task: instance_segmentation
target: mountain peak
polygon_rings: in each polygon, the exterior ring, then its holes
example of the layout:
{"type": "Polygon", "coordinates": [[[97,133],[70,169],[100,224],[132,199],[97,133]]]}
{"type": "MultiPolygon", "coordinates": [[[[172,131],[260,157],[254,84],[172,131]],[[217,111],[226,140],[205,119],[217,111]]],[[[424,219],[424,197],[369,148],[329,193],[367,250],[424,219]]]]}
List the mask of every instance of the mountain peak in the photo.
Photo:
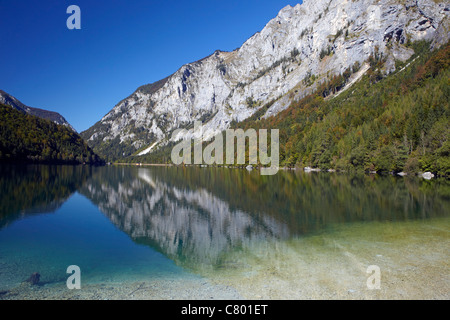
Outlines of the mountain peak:
{"type": "MultiPolygon", "coordinates": [[[[342,74],[356,63],[363,65],[376,50],[387,60],[382,71],[387,74],[395,70],[396,60],[405,61],[415,52],[405,44],[419,40],[434,40],[438,45],[448,41],[448,32],[441,24],[448,20],[449,5],[445,2],[437,3],[433,0],[315,0],[305,0],[303,4],[284,7],[263,29],[250,38],[237,50],[230,52],[217,52],[194,63],[186,64],[168,78],[149,86],[149,92],[138,91],[120,102],[98,123],[82,134],[99,153],[110,153],[112,148],[115,152],[111,160],[130,155],[156,145],[152,150],[157,150],[158,146],[166,144],[171,140],[171,134],[176,128],[192,128],[194,120],[202,120],[204,132],[209,132],[208,138],[228,128],[233,121],[241,122],[263,109],[263,116],[273,115],[287,108],[291,101],[300,99],[334,76],[342,74]]],[[[197,135],[191,129],[184,139],[197,135]]]]}
{"type": "Polygon", "coordinates": [[[21,102],[16,98],[2,90],[0,90],[0,104],[8,105],[17,110],[21,112],[29,114],[44,119],[50,120],[56,123],[56,124],[60,124],[66,126],[75,132],[76,131],[67,121],[63,116],[56,112],[27,106],[21,102]]]}

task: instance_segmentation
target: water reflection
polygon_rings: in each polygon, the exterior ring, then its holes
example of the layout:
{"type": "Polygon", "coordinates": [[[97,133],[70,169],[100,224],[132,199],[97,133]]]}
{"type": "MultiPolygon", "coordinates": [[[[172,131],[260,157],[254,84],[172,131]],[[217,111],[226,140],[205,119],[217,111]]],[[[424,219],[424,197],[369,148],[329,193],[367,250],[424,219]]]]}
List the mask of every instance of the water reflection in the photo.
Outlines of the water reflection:
{"type": "Polygon", "coordinates": [[[15,220],[30,214],[55,212],[75,191],[80,188],[90,175],[91,168],[84,166],[58,166],[36,165],[18,165],[2,164],[0,167],[0,229],[6,226],[15,220]]]}
{"type": "Polygon", "coordinates": [[[220,259],[221,254],[228,250],[246,246],[253,241],[259,241],[273,237],[288,237],[288,226],[272,217],[261,214],[251,214],[239,208],[231,208],[228,203],[204,188],[190,186],[189,182],[180,184],[174,178],[183,171],[175,169],[145,169],[131,170],[127,168],[117,168],[111,175],[102,170],[84,185],[80,192],[90,198],[113,223],[132,237],[136,242],[150,245],[176,261],[183,264],[201,263],[206,264],[216,264],[220,259]],[[168,175],[175,173],[174,177],[168,175]]]}
{"type": "Polygon", "coordinates": [[[446,180],[427,181],[412,177],[406,178],[371,176],[366,175],[352,176],[326,173],[280,172],[274,176],[262,176],[256,171],[249,172],[241,169],[154,167],[147,168],[125,167],[50,166],[2,166],[0,168],[0,228],[27,214],[55,211],[76,191],[88,198],[107,216],[112,223],[138,243],[151,246],[181,265],[191,266],[200,264],[214,266],[220,265],[223,256],[229,251],[249,248],[256,243],[273,239],[282,240],[329,231],[333,226],[345,223],[372,221],[399,221],[425,219],[449,215],[450,182],[446,180]]]}
{"type": "Polygon", "coordinates": [[[234,169],[206,168],[99,168],[79,191],[93,201],[114,224],[129,235],[134,241],[154,247],[178,263],[189,266],[200,264],[211,265],[220,265],[221,259],[227,251],[251,247],[252,243],[273,239],[280,240],[322,232],[337,224],[365,221],[402,221],[412,219],[425,219],[444,215],[449,212],[448,199],[449,181],[425,181],[413,178],[409,179],[361,175],[352,177],[335,174],[307,174],[296,172],[280,172],[274,176],[262,176],[257,172],[234,169]]]}

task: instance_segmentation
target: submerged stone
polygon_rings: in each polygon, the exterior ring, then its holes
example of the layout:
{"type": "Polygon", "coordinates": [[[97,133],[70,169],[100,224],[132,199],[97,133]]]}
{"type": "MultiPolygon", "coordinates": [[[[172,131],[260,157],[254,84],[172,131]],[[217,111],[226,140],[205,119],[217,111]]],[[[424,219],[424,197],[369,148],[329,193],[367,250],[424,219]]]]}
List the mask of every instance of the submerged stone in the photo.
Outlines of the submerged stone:
{"type": "Polygon", "coordinates": [[[36,272],[32,274],[31,275],[26,281],[29,282],[33,285],[37,285],[39,282],[40,278],[40,274],[37,272],[36,272]]]}

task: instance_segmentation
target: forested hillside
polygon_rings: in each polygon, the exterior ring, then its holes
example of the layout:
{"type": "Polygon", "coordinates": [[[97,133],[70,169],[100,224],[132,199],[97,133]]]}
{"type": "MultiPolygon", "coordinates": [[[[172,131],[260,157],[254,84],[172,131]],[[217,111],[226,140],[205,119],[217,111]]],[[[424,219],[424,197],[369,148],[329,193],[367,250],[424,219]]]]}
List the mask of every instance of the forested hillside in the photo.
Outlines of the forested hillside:
{"type": "Polygon", "coordinates": [[[0,161],[17,162],[69,163],[74,164],[86,163],[93,164],[99,164],[103,161],[92,150],[76,132],[63,125],[58,125],[49,120],[42,119],[31,115],[26,114],[14,109],[10,106],[0,104],[0,161]]]}
{"type": "MultiPolygon", "coordinates": [[[[273,117],[261,118],[267,108],[263,108],[250,118],[240,123],[234,123],[232,128],[280,129],[280,165],[291,167],[303,167],[307,166],[325,169],[389,172],[409,172],[430,171],[443,176],[450,176],[450,144],[448,139],[450,134],[450,114],[449,110],[450,90],[450,45],[445,45],[439,50],[430,52],[428,42],[410,44],[416,53],[405,63],[397,62],[397,71],[387,76],[381,73],[384,62],[382,55],[373,55],[368,61],[370,68],[361,80],[344,91],[345,86],[351,73],[357,70],[332,77],[320,84],[315,92],[298,101],[293,101],[288,109],[273,117]]],[[[171,145],[141,157],[134,156],[121,161],[134,162],[170,162],[171,145]]]]}
{"type": "Polygon", "coordinates": [[[361,80],[344,92],[338,92],[344,87],[345,79],[344,75],[335,77],[321,84],[316,92],[299,101],[293,102],[288,109],[273,117],[259,120],[257,115],[241,123],[235,124],[235,128],[255,128],[280,129],[280,164],[288,166],[307,166],[325,169],[378,171],[379,172],[407,172],[429,171],[446,176],[450,176],[450,143],[448,139],[450,132],[450,113],[449,109],[450,93],[450,44],[445,45],[439,50],[430,52],[428,44],[423,42],[414,44],[416,54],[406,63],[398,63],[396,72],[384,78],[381,72],[384,62],[382,56],[372,56],[368,61],[371,67],[361,80]]]}

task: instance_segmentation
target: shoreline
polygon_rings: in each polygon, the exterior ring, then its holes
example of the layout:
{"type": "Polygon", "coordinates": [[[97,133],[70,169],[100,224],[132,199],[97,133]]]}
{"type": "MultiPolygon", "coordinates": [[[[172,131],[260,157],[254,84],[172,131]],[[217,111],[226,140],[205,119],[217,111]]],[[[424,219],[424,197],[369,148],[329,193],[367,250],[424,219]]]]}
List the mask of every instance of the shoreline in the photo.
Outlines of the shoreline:
{"type": "Polygon", "coordinates": [[[211,283],[208,279],[185,279],[182,281],[175,279],[152,279],[152,280],[125,282],[111,282],[82,284],[80,289],[68,289],[65,282],[56,284],[46,285],[31,285],[30,283],[24,282],[15,287],[8,290],[0,290],[0,300],[243,300],[244,298],[233,288],[229,286],[211,283]]]}
{"type": "MultiPolygon", "coordinates": [[[[331,169],[323,170],[319,168],[303,167],[284,167],[275,167],[274,169],[286,171],[301,171],[307,173],[316,172],[339,173],[344,173],[342,174],[351,173],[361,173],[371,175],[375,174],[385,176],[389,175],[403,177],[407,176],[412,177],[419,177],[428,180],[435,178],[442,178],[449,179],[444,176],[440,176],[435,173],[431,172],[417,172],[413,173],[401,172],[388,172],[366,171],[347,171],[343,170],[331,169]]],[[[245,169],[249,171],[255,170],[259,170],[263,168],[271,168],[269,167],[257,166],[253,167],[252,165],[215,165],[197,164],[177,165],[173,164],[143,163],[110,163],[106,165],[133,166],[139,166],[162,167],[186,167],[213,168],[236,169],[245,169]]]]}
{"type": "Polygon", "coordinates": [[[158,164],[140,163],[113,163],[109,165],[116,165],[133,166],[148,166],[165,167],[170,167],[175,166],[177,165],[169,164],[158,164]]]}
{"type": "Polygon", "coordinates": [[[448,239],[448,218],[425,221],[415,221],[404,223],[378,223],[371,225],[361,223],[350,226],[342,225],[332,234],[325,233],[306,238],[295,238],[288,241],[259,243],[244,251],[237,251],[225,257],[229,267],[222,269],[205,269],[191,270],[193,277],[181,278],[172,276],[151,279],[81,283],[81,290],[68,290],[64,281],[58,283],[33,285],[24,282],[8,290],[0,287],[0,300],[405,300],[448,300],[450,296],[450,279],[448,273],[448,250],[450,243],[448,239]],[[377,290],[371,290],[366,286],[368,279],[367,267],[373,265],[379,266],[381,271],[381,287],[377,290]]]}

